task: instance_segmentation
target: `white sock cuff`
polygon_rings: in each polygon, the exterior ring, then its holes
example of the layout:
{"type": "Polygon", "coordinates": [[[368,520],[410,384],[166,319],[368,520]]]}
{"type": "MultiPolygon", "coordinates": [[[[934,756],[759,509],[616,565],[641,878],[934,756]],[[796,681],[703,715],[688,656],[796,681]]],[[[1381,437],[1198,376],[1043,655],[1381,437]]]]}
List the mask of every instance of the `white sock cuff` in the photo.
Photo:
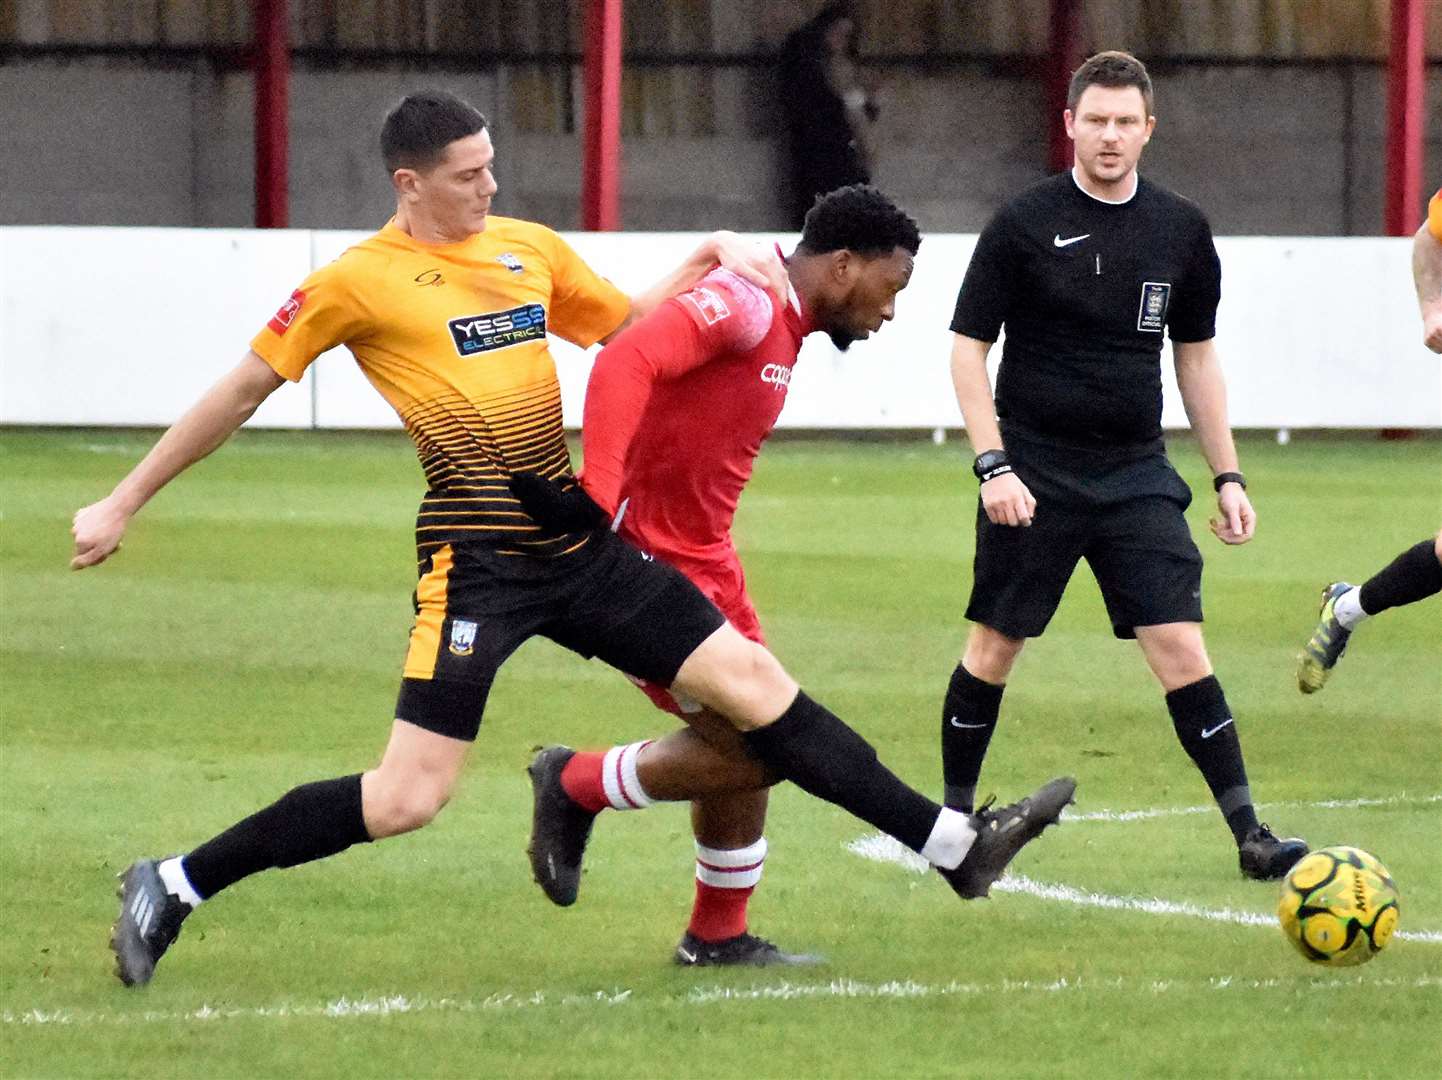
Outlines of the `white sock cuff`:
{"type": "Polygon", "coordinates": [[[602,774],[603,787],[610,806],[620,810],[650,807],[655,801],[647,795],[639,780],[637,769],[637,759],[640,752],[653,741],[647,740],[609,749],[604,756],[602,774]]]}
{"type": "Polygon", "coordinates": [[[753,888],[759,883],[768,849],[767,841],[762,837],[752,844],[740,849],[713,849],[696,842],[696,879],[711,886],[721,888],[753,888]]]}
{"type": "Polygon", "coordinates": [[[185,873],[180,856],[161,861],[156,870],[167,891],[193,908],[203,901],[201,896],[197,893],[185,873]]]}
{"type": "Polygon", "coordinates": [[[1355,586],[1334,600],[1333,610],[1335,616],[1344,629],[1350,630],[1369,616],[1360,603],[1360,586],[1355,586]]]}
{"type": "Polygon", "coordinates": [[[920,854],[933,865],[945,869],[955,869],[963,860],[973,844],[977,834],[969,816],[951,808],[943,807],[920,854]]]}

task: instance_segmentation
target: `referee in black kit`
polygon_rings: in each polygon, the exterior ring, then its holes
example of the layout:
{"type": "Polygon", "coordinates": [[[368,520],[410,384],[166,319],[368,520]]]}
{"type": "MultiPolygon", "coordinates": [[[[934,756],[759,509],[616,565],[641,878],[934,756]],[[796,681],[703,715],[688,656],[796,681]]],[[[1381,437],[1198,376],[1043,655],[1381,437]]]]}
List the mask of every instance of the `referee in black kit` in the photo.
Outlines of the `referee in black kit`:
{"type": "Polygon", "coordinates": [[[1211,529],[1224,544],[1245,544],[1256,526],[1226,415],[1225,388],[1213,341],[1221,269],[1206,216],[1192,203],[1138,176],[1137,161],[1155,126],[1151,80],[1142,62],[1124,52],[1103,52],[1087,60],[1071,79],[1065,121],[1076,159],[1072,171],[1031,186],[999,211],[980,236],[961,288],[953,320],[952,375],[980,480],[974,584],[966,615],[974,624],[947,691],[941,723],[946,804],[969,811],[985,753],[996,724],[1005,682],[1027,638],[1043,633],[1080,558],[1085,558],[1098,582],[1117,638],[1135,638],[1162,688],[1179,739],[1207,782],[1237,842],[1241,871],[1251,878],[1278,879],[1308,850],[1301,839],[1278,839],[1255,816],[1235,723],[1201,636],[1201,558],[1183,516],[1192,494],[1166,457],[1161,427],[1163,332],[1172,336],[1177,379],[1188,416],[1214,477],[1220,514],[1211,529]],[[994,402],[985,360],[1004,325],[1006,335],[994,402]]]}

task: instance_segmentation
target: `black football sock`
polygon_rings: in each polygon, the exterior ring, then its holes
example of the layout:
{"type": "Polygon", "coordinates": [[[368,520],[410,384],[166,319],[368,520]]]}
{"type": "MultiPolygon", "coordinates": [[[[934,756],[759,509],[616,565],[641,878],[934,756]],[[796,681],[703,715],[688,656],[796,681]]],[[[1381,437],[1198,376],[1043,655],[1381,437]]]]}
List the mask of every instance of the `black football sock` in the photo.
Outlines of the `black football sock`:
{"type": "Polygon", "coordinates": [[[182,865],[191,884],[202,898],[207,898],[251,874],[270,868],[295,866],[336,854],[355,844],[370,841],[363,819],[360,773],[345,777],[311,783],[294,788],[273,804],[243,820],[184,856],[182,865]]]}
{"type": "Polygon", "coordinates": [[[801,691],[783,715],[766,727],[744,733],[744,741],[750,751],[771,770],[811,794],[839,806],[918,852],[925,846],[942,808],[908,786],[880,763],[873,747],[840,719],[801,691]]]}
{"type": "Polygon", "coordinates": [[[1442,592],[1442,563],[1437,558],[1434,540],[1426,540],[1406,550],[1361,586],[1359,601],[1364,612],[1369,615],[1376,615],[1387,609],[1412,603],[1442,592]]]}
{"type": "Polygon", "coordinates": [[[1210,676],[1167,693],[1166,701],[1179,740],[1202,774],[1238,843],[1258,824],[1252,802],[1236,726],[1216,676],[1210,676]]]}
{"type": "Polygon", "coordinates": [[[944,701],[941,723],[941,741],[945,805],[970,814],[974,807],[976,787],[982,764],[995,728],[1004,688],[976,678],[959,663],[953,672],[944,701]]]}

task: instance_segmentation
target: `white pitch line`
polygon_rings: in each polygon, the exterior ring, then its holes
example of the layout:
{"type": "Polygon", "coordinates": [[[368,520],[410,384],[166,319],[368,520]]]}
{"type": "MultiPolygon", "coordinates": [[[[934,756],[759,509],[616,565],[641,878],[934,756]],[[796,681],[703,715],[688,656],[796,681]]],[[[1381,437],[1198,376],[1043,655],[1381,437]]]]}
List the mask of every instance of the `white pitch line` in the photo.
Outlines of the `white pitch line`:
{"type": "MultiPolygon", "coordinates": [[[[1275,927],[1275,916],[1229,908],[1209,909],[1190,903],[1151,898],[1112,895],[1087,891],[1063,884],[1038,882],[1021,875],[1008,875],[993,885],[995,891],[1030,895],[1042,899],[1101,909],[1134,911],[1155,915],[1178,915],[1192,918],[1238,925],[1275,927]]],[[[924,873],[931,868],[926,860],[887,835],[873,834],[847,843],[845,849],[865,859],[898,865],[913,873],[924,873]]],[[[1429,943],[1442,943],[1442,931],[1421,930],[1417,931],[1400,931],[1394,934],[1397,939],[1429,943]]]]}
{"type": "MultiPolygon", "coordinates": [[[[1257,804],[1256,809],[1261,810],[1280,808],[1325,809],[1349,809],[1396,805],[1434,804],[1442,801],[1442,794],[1411,796],[1405,794],[1379,798],[1364,798],[1311,801],[1287,801],[1257,804]]],[[[1108,823],[1127,822],[1166,817],[1217,813],[1215,805],[1194,806],[1120,811],[1107,809],[1083,813],[1064,812],[1062,820],[1066,822],[1104,822],[1108,823]]]]}
{"type": "Polygon", "coordinates": [[[748,987],[699,986],[678,994],[645,995],[626,989],[580,994],[548,994],[544,991],[495,993],[476,999],[410,997],[403,995],[345,997],[322,1003],[286,1003],[247,1007],[201,1005],[194,1009],[140,1012],[30,1009],[23,1012],[0,1011],[0,1023],[7,1026],[84,1028],[93,1026],[168,1023],[212,1023],[233,1020],[273,1020],[280,1019],[361,1020],[430,1012],[474,1014],[526,1009],[635,1006],[686,1007],[735,1002],[846,999],[886,1000],[1006,994],[1047,994],[1103,991],[1161,993],[1180,991],[1265,990],[1331,990],[1389,988],[1414,989],[1442,989],[1442,976],[1370,978],[1358,974],[1285,978],[1247,979],[1220,975],[1201,980],[1112,977],[1003,980],[989,983],[920,983],[910,980],[870,983],[839,979],[814,984],[782,982],[748,987]]]}

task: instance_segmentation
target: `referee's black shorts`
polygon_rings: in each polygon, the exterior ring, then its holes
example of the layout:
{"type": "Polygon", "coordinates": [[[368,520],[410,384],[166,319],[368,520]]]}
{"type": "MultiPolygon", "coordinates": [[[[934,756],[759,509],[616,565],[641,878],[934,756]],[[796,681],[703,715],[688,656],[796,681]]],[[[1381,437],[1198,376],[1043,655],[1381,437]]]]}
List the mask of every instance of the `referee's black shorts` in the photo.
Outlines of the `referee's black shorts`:
{"type": "Polygon", "coordinates": [[[395,716],[428,730],[468,742],[477,736],[489,689],[500,666],[526,639],[539,634],[585,657],[597,657],[626,674],[668,688],[682,664],[701,643],[725,623],[725,617],[684,575],[606,531],[565,555],[544,559],[502,554],[486,544],[450,544],[435,550],[423,564],[415,598],[416,611],[395,716]]]}
{"type": "Polygon", "coordinates": [[[1189,500],[1155,493],[1117,502],[1091,505],[1040,500],[1032,526],[1020,527],[992,524],[978,500],[973,586],[965,617],[1013,638],[1040,636],[1054,613],[1079,559],[1086,559],[1098,583],[1116,637],[1133,639],[1136,627],[1202,620],[1201,587],[1202,559],[1183,515],[1189,500]]]}

